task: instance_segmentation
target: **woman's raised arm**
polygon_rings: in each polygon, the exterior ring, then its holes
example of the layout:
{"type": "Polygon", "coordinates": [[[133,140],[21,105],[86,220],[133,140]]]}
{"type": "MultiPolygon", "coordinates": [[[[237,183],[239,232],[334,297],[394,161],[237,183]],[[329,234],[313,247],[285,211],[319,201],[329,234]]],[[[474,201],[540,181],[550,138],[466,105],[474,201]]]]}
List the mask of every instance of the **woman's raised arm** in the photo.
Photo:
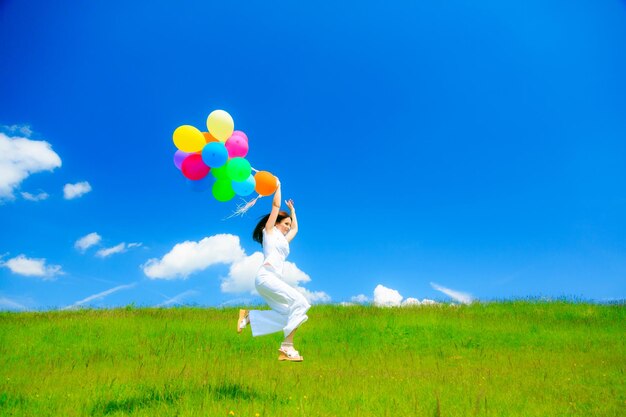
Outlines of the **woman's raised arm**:
{"type": "Polygon", "coordinates": [[[290,243],[293,238],[294,238],[298,231],[298,223],[296,215],[296,211],[293,202],[293,200],[289,199],[286,203],[286,204],[290,210],[291,224],[291,228],[289,232],[287,233],[286,238],[290,243]]]}
{"type": "Polygon", "coordinates": [[[281,203],[281,185],[279,180],[277,179],[278,186],[273,198],[272,207],[270,214],[265,226],[265,230],[268,232],[271,232],[277,220],[280,209],[281,203]]]}

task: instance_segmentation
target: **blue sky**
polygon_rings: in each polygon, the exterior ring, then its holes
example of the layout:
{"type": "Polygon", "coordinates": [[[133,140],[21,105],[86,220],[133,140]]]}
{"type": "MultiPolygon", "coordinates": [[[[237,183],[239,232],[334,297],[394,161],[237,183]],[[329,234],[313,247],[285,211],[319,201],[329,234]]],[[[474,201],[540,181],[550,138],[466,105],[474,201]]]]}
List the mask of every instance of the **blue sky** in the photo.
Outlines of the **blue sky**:
{"type": "Polygon", "coordinates": [[[172,132],[185,123],[203,129],[211,110],[225,109],[249,138],[249,160],[254,168],[271,171],[281,179],[284,197],[294,199],[301,229],[291,248],[288,280],[316,302],[432,299],[441,301],[486,300],[526,297],[570,297],[606,301],[626,298],[626,27],[626,4],[622,1],[563,1],[335,2],[143,2],[2,1],[0,9],[0,308],[18,310],[95,306],[197,304],[211,306],[258,302],[249,285],[261,249],[250,237],[258,217],[269,211],[271,200],[263,197],[245,217],[223,220],[235,209],[237,200],[220,204],[209,191],[193,192],[173,163],[172,132]],[[93,245],[81,251],[76,242],[91,234],[93,245]]]}

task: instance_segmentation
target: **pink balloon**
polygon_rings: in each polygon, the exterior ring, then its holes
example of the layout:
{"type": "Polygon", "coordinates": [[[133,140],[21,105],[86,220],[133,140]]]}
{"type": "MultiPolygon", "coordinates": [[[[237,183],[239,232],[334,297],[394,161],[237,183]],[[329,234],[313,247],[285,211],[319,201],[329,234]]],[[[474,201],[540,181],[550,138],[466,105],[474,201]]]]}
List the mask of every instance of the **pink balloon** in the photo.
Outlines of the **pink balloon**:
{"type": "Polygon", "coordinates": [[[186,157],[190,155],[189,153],[184,152],[180,150],[175,151],[174,159],[174,163],[176,167],[180,170],[182,169],[182,163],[186,157]]]}
{"type": "Polygon", "coordinates": [[[248,138],[246,134],[242,131],[235,130],[231,136],[239,136],[245,139],[246,142],[248,142],[248,138]]]}
{"type": "Polygon", "coordinates": [[[230,158],[241,157],[245,157],[248,152],[248,142],[242,136],[238,135],[233,135],[226,141],[225,146],[228,151],[228,155],[230,158]]]}
{"type": "Polygon", "coordinates": [[[194,153],[185,158],[182,164],[182,172],[185,177],[191,180],[199,180],[205,177],[209,172],[210,168],[202,162],[202,155],[194,153]]]}

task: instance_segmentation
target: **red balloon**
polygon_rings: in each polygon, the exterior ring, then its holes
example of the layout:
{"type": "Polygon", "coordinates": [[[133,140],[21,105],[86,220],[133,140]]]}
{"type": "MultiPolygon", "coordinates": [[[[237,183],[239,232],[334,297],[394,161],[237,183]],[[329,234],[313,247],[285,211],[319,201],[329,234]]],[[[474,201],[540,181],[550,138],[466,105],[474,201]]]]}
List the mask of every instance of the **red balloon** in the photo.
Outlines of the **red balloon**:
{"type": "Polygon", "coordinates": [[[182,163],[182,172],[185,177],[191,180],[199,180],[207,176],[211,169],[206,165],[204,163],[200,154],[196,154],[194,153],[185,158],[182,163]]]}

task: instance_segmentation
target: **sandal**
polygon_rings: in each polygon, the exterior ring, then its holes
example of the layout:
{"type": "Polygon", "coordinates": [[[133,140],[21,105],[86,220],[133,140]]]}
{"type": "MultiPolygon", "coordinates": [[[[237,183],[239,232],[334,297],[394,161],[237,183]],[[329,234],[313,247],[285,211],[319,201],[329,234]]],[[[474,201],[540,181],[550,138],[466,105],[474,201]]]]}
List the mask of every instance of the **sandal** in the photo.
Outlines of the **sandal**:
{"type": "Polygon", "coordinates": [[[247,326],[248,322],[248,311],[243,309],[239,309],[239,316],[237,324],[237,333],[241,333],[243,329],[247,326]]]}
{"type": "Polygon", "coordinates": [[[299,352],[292,348],[293,349],[286,349],[280,348],[282,349],[278,349],[280,353],[279,357],[278,358],[279,361],[285,361],[302,362],[304,357],[300,356],[299,352]]]}

